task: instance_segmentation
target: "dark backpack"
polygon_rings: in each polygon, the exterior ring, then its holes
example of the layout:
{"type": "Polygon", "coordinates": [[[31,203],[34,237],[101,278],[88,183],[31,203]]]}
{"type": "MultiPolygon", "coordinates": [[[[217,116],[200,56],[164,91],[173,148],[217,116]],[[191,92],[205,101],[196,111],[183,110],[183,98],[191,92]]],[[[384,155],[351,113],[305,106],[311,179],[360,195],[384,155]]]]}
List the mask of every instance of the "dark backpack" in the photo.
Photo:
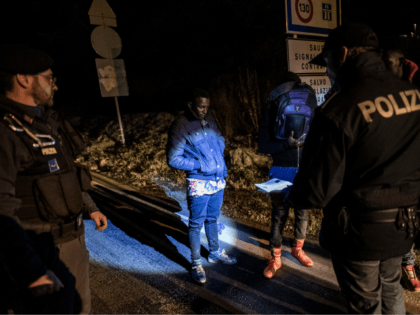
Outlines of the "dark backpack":
{"type": "Polygon", "coordinates": [[[293,138],[297,139],[302,136],[307,135],[316,105],[316,97],[313,89],[308,85],[304,83],[296,83],[292,89],[287,92],[282,93],[277,89],[272,92],[270,96],[270,107],[274,107],[270,112],[276,116],[273,119],[274,137],[280,140],[284,140],[290,137],[292,130],[294,133],[293,138]]]}

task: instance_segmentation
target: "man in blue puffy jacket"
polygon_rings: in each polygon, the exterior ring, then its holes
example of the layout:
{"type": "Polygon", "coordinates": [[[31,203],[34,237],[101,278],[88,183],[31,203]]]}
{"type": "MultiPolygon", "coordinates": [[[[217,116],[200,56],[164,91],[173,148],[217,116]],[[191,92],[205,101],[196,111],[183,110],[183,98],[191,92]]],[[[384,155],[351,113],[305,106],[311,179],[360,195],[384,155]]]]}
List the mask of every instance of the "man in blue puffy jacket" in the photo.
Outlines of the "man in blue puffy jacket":
{"type": "Polygon", "coordinates": [[[230,257],[219,247],[217,221],[223,201],[223,195],[226,184],[227,170],[223,155],[225,144],[224,139],[215,122],[209,112],[210,101],[208,93],[202,89],[194,89],[191,100],[188,104],[188,109],[174,121],[169,132],[167,154],[168,164],[172,167],[186,171],[187,177],[187,201],[190,212],[189,223],[189,234],[192,264],[191,275],[194,281],[201,283],[206,282],[206,275],[202,267],[200,251],[201,246],[200,233],[204,223],[210,253],[208,259],[209,263],[220,262],[227,264],[236,264],[236,258],[230,257]]]}

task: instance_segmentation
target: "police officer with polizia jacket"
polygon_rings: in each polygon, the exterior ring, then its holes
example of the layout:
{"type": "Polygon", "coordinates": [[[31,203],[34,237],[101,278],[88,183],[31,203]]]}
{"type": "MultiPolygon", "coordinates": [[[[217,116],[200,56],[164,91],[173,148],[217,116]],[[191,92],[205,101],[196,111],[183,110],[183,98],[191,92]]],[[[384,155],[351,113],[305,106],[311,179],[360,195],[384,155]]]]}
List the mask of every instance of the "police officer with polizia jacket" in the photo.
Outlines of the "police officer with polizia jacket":
{"type": "MultiPolygon", "coordinates": [[[[383,47],[382,58],[388,70],[397,77],[412,83],[414,75],[419,69],[416,63],[406,58],[401,47],[402,43],[396,40],[394,42],[390,41],[383,47]]],[[[402,263],[402,280],[407,288],[415,292],[420,292],[420,281],[416,275],[415,266],[415,261],[416,259],[414,251],[414,245],[407,254],[403,256],[402,263]]],[[[383,41],[381,46],[384,46],[383,41]]]]}
{"type": "Polygon", "coordinates": [[[89,254],[86,248],[82,214],[85,213],[96,222],[97,230],[104,230],[107,225],[107,219],[98,209],[87,193],[90,188],[91,179],[87,170],[74,164],[74,158],[85,149],[83,139],[67,120],[61,119],[56,111],[50,109],[54,102],[53,97],[58,88],[51,67],[54,61],[45,52],[22,45],[13,44],[0,47],[0,116],[0,278],[0,311],[19,313],[89,313],[91,308],[89,281],[89,254]]]}
{"type": "Polygon", "coordinates": [[[322,53],[311,62],[327,67],[327,72],[337,92],[317,109],[303,149],[303,156],[299,171],[294,180],[293,185],[282,191],[271,193],[272,201],[278,205],[306,208],[323,208],[323,216],[320,234],[320,244],[331,253],[332,261],[339,285],[347,300],[349,313],[384,313],[405,314],[403,292],[400,282],[402,257],[411,249],[419,224],[417,213],[420,191],[420,103],[420,93],[417,87],[396,77],[387,70],[378,51],[378,40],[371,28],[363,24],[347,23],[333,30],[327,38],[322,53]]]}

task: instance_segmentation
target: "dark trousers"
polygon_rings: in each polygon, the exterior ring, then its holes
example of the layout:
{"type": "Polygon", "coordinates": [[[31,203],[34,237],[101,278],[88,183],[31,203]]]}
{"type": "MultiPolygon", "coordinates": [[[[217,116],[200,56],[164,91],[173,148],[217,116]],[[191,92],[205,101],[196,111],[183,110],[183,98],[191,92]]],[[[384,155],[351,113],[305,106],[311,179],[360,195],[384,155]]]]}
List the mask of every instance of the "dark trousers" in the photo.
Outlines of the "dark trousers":
{"type": "MultiPolygon", "coordinates": [[[[281,247],[283,238],[282,236],[286,222],[288,218],[289,214],[289,208],[279,208],[273,204],[272,213],[271,224],[270,245],[270,249],[277,248],[281,247]]],[[[306,233],[309,217],[309,209],[305,209],[299,210],[295,209],[295,222],[294,235],[296,239],[306,239],[306,233]]]]}
{"type": "Polygon", "coordinates": [[[200,248],[201,250],[201,240],[200,233],[204,223],[206,236],[207,236],[210,251],[217,251],[219,248],[217,221],[220,214],[220,210],[223,202],[224,189],[212,195],[205,195],[197,197],[195,196],[188,196],[187,201],[190,212],[189,223],[189,235],[191,251],[191,256],[192,260],[197,260],[201,259],[200,248]]]}
{"type": "Polygon", "coordinates": [[[353,261],[333,255],[331,256],[334,269],[339,285],[347,300],[349,313],[378,314],[406,314],[404,305],[403,290],[400,284],[402,256],[379,261],[353,261]]]}
{"type": "MultiPolygon", "coordinates": [[[[272,203],[271,235],[270,233],[270,249],[277,248],[281,247],[282,243],[282,236],[286,222],[288,218],[289,214],[289,209],[283,209],[276,206],[272,203]]],[[[295,238],[300,239],[306,239],[306,233],[309,217],[309,209],[303,209],[299,210],[295,209],[295,223],[294,234],[295,238]]],[[[269,179],[276,178],[288,181],[293,182],[295,176],[298,171],[298,167],[287,167],[273,166],[270,170],[269,175],[269,179]]]]}

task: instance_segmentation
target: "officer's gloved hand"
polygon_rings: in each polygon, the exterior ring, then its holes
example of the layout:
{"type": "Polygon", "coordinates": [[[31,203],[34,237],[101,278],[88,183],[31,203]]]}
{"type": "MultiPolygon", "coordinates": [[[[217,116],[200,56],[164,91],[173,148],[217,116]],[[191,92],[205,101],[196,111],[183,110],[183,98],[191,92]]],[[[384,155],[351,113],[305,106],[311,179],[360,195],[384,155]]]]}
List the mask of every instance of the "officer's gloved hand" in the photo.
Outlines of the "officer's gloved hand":
{"type": "Polygon", "coordinates": [[[48,294],[52,294],[53,292],[58,291],[62,288],[64,287],[64,286],[60,280],[54,273],[53,271],[49,270],[47,270],[46,274],[42,276],[37,280],[31,284],[28,287],[32,294],[37,297],[48,294]]]}
{"type": "Polygon", "coordinates": [[[294,132],[292,131],[290,136],[286,141],[290,149],[296,149],[303,145],[303,141],[299,140],[300,139],[295,139],[293,138],[294,134],[294,132]]]}

